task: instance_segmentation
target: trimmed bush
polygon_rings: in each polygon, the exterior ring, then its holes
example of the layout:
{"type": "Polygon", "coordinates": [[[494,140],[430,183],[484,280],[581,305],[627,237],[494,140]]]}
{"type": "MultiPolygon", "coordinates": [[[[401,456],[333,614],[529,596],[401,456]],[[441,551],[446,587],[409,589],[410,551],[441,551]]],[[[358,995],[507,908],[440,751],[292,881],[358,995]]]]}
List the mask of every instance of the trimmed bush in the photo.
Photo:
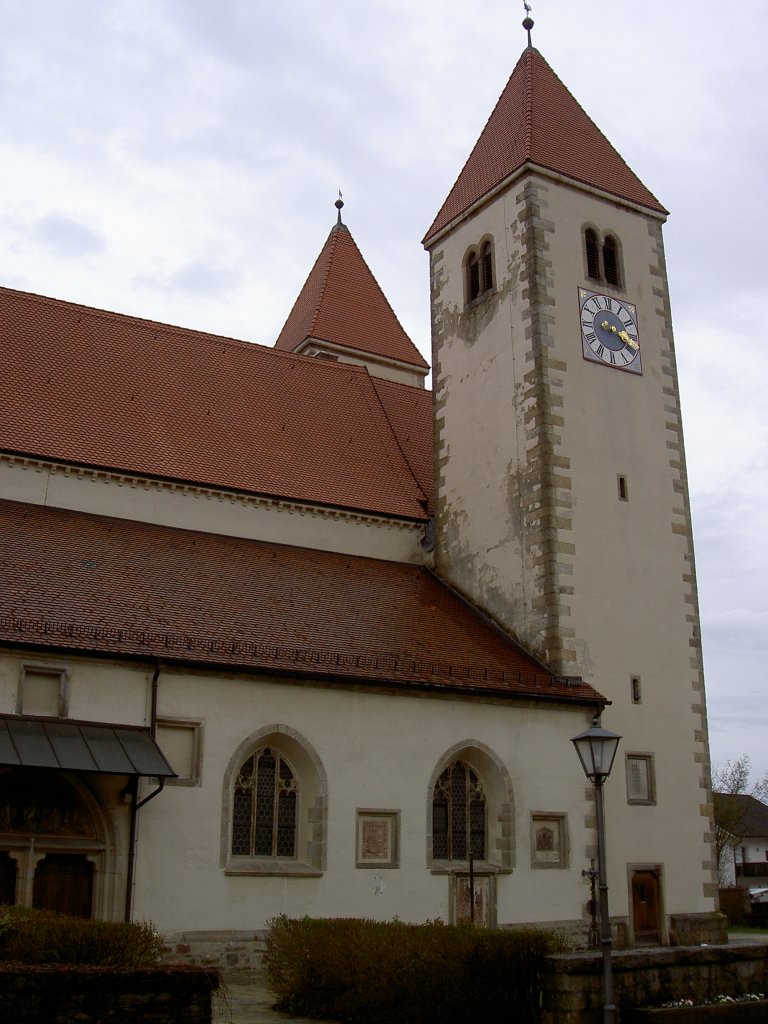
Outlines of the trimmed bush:
{"type": "Polygon", "coordinates": [[[162,952],[162,942],[152,925],[141,923],[106,922],[70,916],[49,911],[13,906],[1,906],[0,911],[0,960],[28,964],[70,964],[121,967],[156,964],[162,952]]]}
{"type": "Polygon", "coordinates": [[[466,927],[446,927],[439,922],[422,925],[351,919],[289,919],[282,916],[269,921],[264,962],[268,985],[277,997],[277,1008],[291,1013],[358,1024],[474,1024],[481,1019],[485,1024],[524,1024],[539,1021],[544,961],[550,953],[562,951],[563,942],[556,934],[539,930],[487,931],[466,927]]]}

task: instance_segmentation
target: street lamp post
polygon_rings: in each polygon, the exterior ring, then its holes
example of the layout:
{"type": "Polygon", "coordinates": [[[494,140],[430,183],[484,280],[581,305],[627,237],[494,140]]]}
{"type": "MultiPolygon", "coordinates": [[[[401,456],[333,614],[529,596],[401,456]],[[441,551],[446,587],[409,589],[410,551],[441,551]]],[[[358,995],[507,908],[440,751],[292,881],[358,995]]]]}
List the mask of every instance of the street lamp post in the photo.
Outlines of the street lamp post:
{"type": "Polygon", "coordinates": [[[603,964],[603,1024],[616,1024],[616,1008],[614,1002],[611,957],[611,933],[608,902],[603,784],[610,774],[621,736],[601,728],[598,715],[590,728],[572,739],[585,773],[595,787],[598,845],[598,870],[601,941],[603,964]]]}

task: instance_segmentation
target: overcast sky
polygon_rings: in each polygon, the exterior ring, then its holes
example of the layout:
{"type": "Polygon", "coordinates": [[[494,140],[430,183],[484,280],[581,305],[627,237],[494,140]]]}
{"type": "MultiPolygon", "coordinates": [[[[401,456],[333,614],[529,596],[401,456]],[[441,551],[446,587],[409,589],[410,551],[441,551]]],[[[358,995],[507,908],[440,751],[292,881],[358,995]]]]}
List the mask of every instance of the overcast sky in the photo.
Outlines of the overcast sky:
{"type": "MultiPolygon", "coordinates": [[[[419,243],[466,158],[525,44],[522,3],[511,0],[324,0],[23,0],[0,1],[0,284],[38,293],[272,345],[333,222],[338,188],[344,192],[346,222],[410,336],[429,359],[428,258],[419,243]]],[[[768,716],[765,693],[768,646],[766,514],[768,446],[765,385],[768,299],[766,169],[768,161],[768,5],[765,0],[644,2],[633,0],[536,0],[534,44],[648,187],[671,212],[665,235],[682,395],[696,543],[713,760],[720,763],[749,752],[758,775],[768,770],[768,716]]]]}

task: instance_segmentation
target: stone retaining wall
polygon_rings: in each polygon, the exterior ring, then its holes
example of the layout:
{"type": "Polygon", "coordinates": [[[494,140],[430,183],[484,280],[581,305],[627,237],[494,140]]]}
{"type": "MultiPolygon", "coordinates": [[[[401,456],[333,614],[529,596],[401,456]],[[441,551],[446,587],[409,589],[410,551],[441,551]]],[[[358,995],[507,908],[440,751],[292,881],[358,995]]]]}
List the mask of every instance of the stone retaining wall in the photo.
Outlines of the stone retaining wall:
{"type": "Polygon", "coordinates": [[[9,1024],[160,1024],[211,1024],[213,997],[219,986],[218,971],[182,967],[119,969],[83,966],[0,964],[0,1020],[9,1024]]]}
{"type": "MultiPolygon", "coordinates": [[[[722,995],[768,993],[768,946],[756,945],[731,946],[672,947],[616,952],[612,958],[616,1007],[620,1009],[659,1005],[664,1002],[687,998],[697,1001],[722,995]]],[[[579,953],[549,957],[550,975],[545,983],[543,1024],[600,1024],[602,1017],[602,958],[600,954],[579,953]]]]}

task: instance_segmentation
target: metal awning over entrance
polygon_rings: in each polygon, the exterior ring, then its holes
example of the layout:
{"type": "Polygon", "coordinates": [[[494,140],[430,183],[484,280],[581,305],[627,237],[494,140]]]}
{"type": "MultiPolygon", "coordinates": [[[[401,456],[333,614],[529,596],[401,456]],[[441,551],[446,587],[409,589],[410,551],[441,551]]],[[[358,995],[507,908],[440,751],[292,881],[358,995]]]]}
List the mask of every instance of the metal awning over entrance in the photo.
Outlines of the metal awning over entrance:
{"type": "Polygon", "coordinates": [[[80,721],[8,715],[0,715],[0,765],[47,768],[96,773],[164,777],[177,777],[147,728],[132,726],[92,723],[80,721]]]}

